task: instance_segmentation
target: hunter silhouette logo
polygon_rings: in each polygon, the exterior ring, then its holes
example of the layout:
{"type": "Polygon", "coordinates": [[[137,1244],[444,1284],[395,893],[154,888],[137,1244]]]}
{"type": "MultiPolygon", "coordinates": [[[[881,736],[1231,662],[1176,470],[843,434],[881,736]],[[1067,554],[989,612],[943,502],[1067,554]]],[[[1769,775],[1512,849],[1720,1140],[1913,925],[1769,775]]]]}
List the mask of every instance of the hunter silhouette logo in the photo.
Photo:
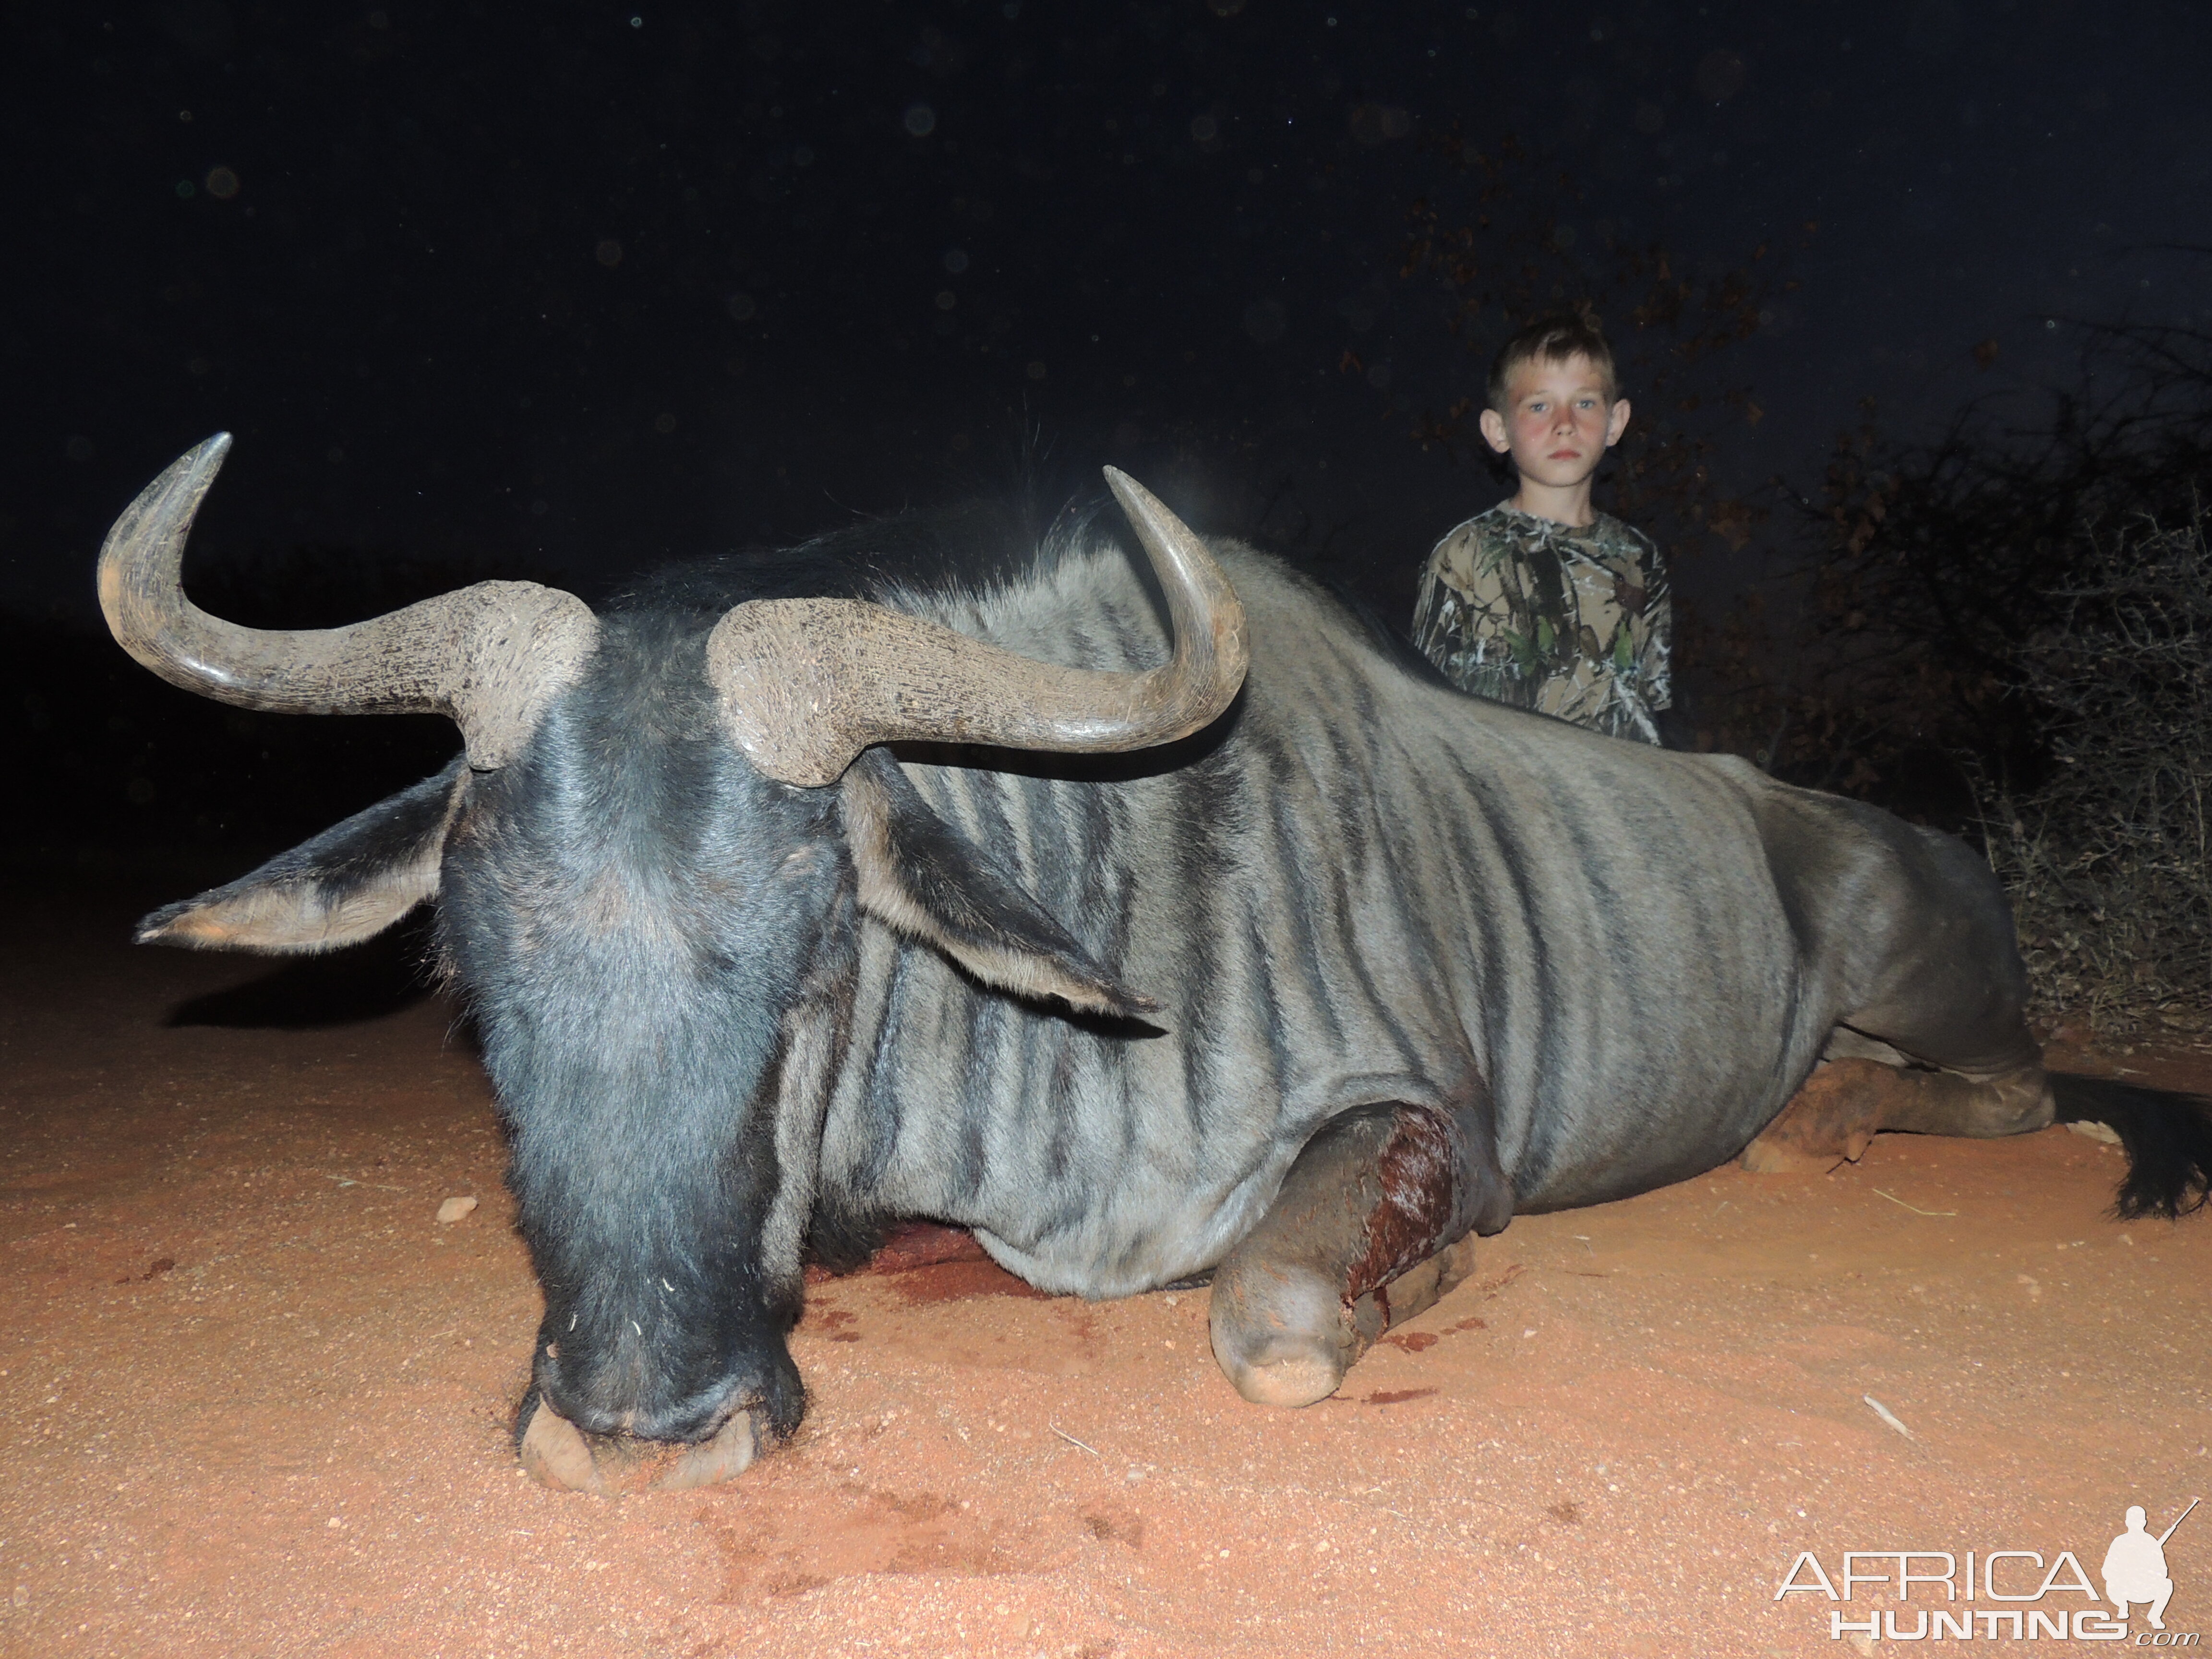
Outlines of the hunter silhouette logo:
{"type": "Polygon", "coordinates": [[[1849,1636],[1863,1648],[1875,1640],[2028,1640],[2127,1641],[2131,1608],[2141,1607],[2147,1629],[2134,1636],[2133,1645],[2156,1648],[2198,1646],[2198,1633],[2166,1632],[2164,1615],[2176,1589],[2164,1547],[2201,1500],[2194,1497],[2162,1533],[2150,1533],[2147,1509],[2135,1504],[2125,1510],[2124,1531],[2112,1540],[2100,1564],[2101,1598],[2075,1552],[2063,1549],[2047,1563],[2042,1551],[2002,1549],[1954,1552],[1895,1549],[1845,1552],[1832,1577],[1813,1551],[1800,1552],[1774,1592],[1775,1601],[1808,1593],[1834,1603],[1850,1603],[1877,1585],[1899,1605],[1862,1607],[1864,1618],[1850,1618],[1840,1606],[1828,1609],[1829,1636],[1837,1641],[1849,1636]]]}
{"type": "Polygon", "coordinates": [[[2167,1571],[2163,1546],[2199,1501],[2195,1498],[2164,1533],[2154,1537],[2147,1532],[2147,1513],[2142,1506],[2130,1506],[2125,1513],[2126,1531],[2112,1540],[2100,1570],[2108,1600],[2116,1606],[2118,1618],[2127,1620],[2130,1603],[2148,1603],[2147,1621],[2154,1631],[2164,1631],[2163,1614],[2175,1589],[2167,1571]]]}

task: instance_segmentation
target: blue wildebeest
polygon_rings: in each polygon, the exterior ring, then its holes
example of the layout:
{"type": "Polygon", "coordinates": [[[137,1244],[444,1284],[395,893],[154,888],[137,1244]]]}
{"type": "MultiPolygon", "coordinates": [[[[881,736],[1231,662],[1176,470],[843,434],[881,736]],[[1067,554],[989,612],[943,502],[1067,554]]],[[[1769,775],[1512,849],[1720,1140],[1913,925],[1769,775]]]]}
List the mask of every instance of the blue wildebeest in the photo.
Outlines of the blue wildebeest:
{"type": "Polygon", "coordinates": [[[864,526],[780,557],[679,568],[600,613],[533,583],[484,583],[345,629],[261,633],[201,613],[178,580],[185,535],[228,442],[220,436],[181,459],[124,513],[102,551],[100,594],[118,640],[177,685],[249,708],[323,713],[438,709],[459,721],[466,752],[451,766],[233,883],[148,916],[140,939],[206,948],[315,952],[362,939],[434,900],[444,969],[472,1007],[513,1147],[510,1181],[546,1304],[517,1439],[541,1480],[583,1489],[720,1480],[799,1422],[805,1395],[787,1347],[807,1247],[849,1258],[888,1220],[921,1217],[964,1225],[1014,1273],[1050,1291],[1118,1297],[1211,1272],[1213,1352],[1247,1399],[1295,1406],[1323,1398],[1386,1325],[1430,1304],[1513,1214],[1617,1200],[1717,1166],[1843,1155],[1879,1127],[1990,1137],[2091,1115],[2116,1124],[2132,1156],[2122,1208],[2172,1215],[2204,1201],[2212,1131],[2197,1100],[2046,1074],[2021,1014],[2026,981],[2001,890],[1966,848],[1868,807],[1777,784],[1740,760],[1662,752],[1463,696],[1421,671],[1309,580],[1238,544],[1206,545],[1132,480],[1108,472],[1150,568],[1092,519],[1011,550],[936,520],[864,526]],[[1823,1059],[1893,1079],[1886,1091],[1798,1090],[1823,1059]]]}

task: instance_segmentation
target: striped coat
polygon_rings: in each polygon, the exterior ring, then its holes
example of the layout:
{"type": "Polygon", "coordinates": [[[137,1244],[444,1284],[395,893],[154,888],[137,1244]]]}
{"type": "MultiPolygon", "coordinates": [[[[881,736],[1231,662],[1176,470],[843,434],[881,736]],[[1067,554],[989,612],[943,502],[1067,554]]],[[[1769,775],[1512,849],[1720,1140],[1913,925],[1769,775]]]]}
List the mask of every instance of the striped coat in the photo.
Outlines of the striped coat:
{"type": "MultiPolygon", "coordinates": [[[[1159,1000],[1158,1031],[1133,1035],[987,991],[927,947],[865,922],[848,1037],[830,1087],[820,1169],[823,1199],[856,1210],[933,1216],[971,1225],[1004,1265],[1044,1288],[1112,1297],[1166,1282],[1213,1264],[1258,1218],[1314,1128],[1350,1106],[1381,1100],[1440,1104],[1477,1075],[1497,1102],[1498,1157],[1522,1210],[1599,1202],[1700,1172],[1741,1150],[1808,1073],[1838,1012],[1856,1004],[1853,963],[1811,955],[1794,932],[1761,836],[1762,816],[1809,813],[1850,836],[1858,809],[1775,784],[1738,760],[1660,752],[1465,696],[1398,661],[1327,593],[1261,554],[1216,545],[1250,617],[1252,665],[1243,698],[1200,752],[1125,768],[1137,775],[1103,781],[1069,769],[906,766],[928,802],[976,842],[998,851],[1026,886],[1128,984],[1159,1000]]],[[[917,601],[949,623],[1042,659],[1083,666],[1146,667],[1165,656],[1164,635],[1127,562],[1110,548],[982,600],[917,601]]]]}

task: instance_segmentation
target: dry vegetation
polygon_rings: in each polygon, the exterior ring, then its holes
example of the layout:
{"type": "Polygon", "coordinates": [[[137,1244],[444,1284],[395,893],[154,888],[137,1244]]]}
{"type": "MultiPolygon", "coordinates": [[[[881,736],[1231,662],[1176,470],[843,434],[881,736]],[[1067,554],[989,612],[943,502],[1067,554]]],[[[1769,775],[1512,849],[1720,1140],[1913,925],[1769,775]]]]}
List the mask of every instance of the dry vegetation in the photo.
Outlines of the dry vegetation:
{"type": "Polygon", "coordinates": [[[2013,894],[2039,1004],[2045,1013],[2069,1012],[2103,1032],[2130,1034],[2148,1028],[2197,1035],[2212,1024],[2212,864],[2206,811],[2212,776],[2212,526],[2202,512],[2178,529],[2146,522],[2092,541],[2092,550],[2072,582],[2051,596],[2063,606],[2055,622],[2022,643],[2014,654],[2019,688],[2045,712],[2051,767],[2033,789],[1995,791],[1984,821],[1990,859],[2013,894]]]}
{"type": "Polygon", "coordinates": [[[1938,440],[1916,446],[1885,438],[1874,420],[1839,441],[1818,495],[1798,497],[1812,544],[1802,570],[1802,621],[1793,629],[1747,606],[1685,639],[1686,667],[1703,682],[1699,745],[1735,750],[1789,781],[1856,795],[1980,839],[2015,902],[2038,1012],[2110,1037],[2159,1034],[2212,1040],[2212,890],[2205,799],[2212,786],[2212,333],[2187,327],[2130,325],[2086,330],[2081,388],[2026,406],[2017,398],[1965,410],[1938,440]]]}

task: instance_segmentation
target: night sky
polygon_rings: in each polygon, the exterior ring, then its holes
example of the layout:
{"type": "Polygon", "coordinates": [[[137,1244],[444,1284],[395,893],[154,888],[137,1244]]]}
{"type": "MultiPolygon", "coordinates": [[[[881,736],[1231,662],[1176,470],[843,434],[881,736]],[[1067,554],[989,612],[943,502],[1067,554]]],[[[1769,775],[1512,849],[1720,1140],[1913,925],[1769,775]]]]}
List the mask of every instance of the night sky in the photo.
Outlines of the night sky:
{"type": "MultiPolygon", "coordinates": [[[[987,3],[277,7],[160,0],[10,9],[15,155],[0,514],[0,611],[93,626],[92,561],[106,524],[160,466],[218,428],[240,436],[190,567],[296,544],[566,580],[589,596],[657,558],[806,535],[866,514],[997,490],[1093,489],[1101,461],[1130,467],[1202,526],[1316,546],[1389,596],[1449,522],[1504,493],[1486,473],[1408,436],[1413,418],[1478,387],[1486,355],[1449,331],[1434,277],[1400,274],[1413,203],[1472,214],[1471,178],[1443,135],[1489,147],[1514,134],[1559,184],[1555,222],[1584,246],[1660,239],[1684,269],[1717,269],[1765,242],[1800,287],[1776,295],[1736,365],[1768,418],[1719,430],[1723,471],[1814,479],[1823,448],[1873,395],[1893,431],[1931,429],[1971,398],[2012,398],[2069,374],[2079,319],[2201,319],[2212,191],[2211,21],[2200,6],[2029,0],[1778,6],[1371,6],[1229,0],[1118,4],[987,3]]],[[[1740,575],[1680,571],[1691,593],[1740,575]]]]}

